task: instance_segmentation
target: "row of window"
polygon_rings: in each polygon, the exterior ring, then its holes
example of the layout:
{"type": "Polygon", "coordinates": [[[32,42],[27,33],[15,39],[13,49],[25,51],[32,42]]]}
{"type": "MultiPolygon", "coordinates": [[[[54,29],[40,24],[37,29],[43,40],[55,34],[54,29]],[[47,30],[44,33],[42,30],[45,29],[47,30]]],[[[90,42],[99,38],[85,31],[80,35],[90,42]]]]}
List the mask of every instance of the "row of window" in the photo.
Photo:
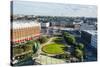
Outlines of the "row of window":
{"type": "Polygon", "coordinates": [[[13,40],[19,39],[25,37],[32,36],[36,36],[34,35],[40,34],[40,27],[38,26],[36,27],[31,27],[18,29],[13,29],[12,31],[12,35],[11,35],[13,40]]]}

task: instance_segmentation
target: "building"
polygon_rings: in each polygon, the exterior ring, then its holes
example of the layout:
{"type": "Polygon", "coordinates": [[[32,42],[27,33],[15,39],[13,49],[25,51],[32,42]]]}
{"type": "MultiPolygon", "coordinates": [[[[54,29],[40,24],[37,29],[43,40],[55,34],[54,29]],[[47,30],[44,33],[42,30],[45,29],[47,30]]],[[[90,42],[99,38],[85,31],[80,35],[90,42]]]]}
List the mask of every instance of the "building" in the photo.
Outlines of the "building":
{"type": "Polygon", "coordinates": [[[11,34],[11,42],[16,43],[25,42],[26,40],[30,40],[34,38],[38,38],[40,35],[41,26],[40,23],[39,23],[35,21],[31,21],[27,20],[29,21],[24,20],[20,20],[20,22],[18,19],[17,21],[13,21],[12,24],[12,26],[11,31],[12,29],[11,34]]]}
{"type": "Polygon", "coordinates": [[[25,64],[26,63],[27,65],[27,61],[30,61],[28,60],[26,59],[29,58],[31,59],[29,60],[33,62],[32,64],[36,63],[35,62],[33,58],[30,58],[31,56],[31,54],[37,55],[35,56],[34,57],[34,58],[38,56],[39,52],[38,53],[39,49],[38,51],[40,45],[41,44],[33,39],[36,39],[40,37],[41,28],[41,24],[38,22],[30,20],[16,20],[15,22],[15,19],[12,23],[11,32],[11,45],[12,43],[11,47],[12,51],[11,52],[11,64],[14,65],[18,64],[19,65],[23,63],[25,64]],[[29,40],[34,40],[32,44],[34,45],[32,46],[30,46],[26,44],[29,40]],[[27,57],[27,58],[24,57],[28,56],[27,57]],[[21,45],[18,45],[19,44],[21,45]],[[28,49],[29,48],[31,49],[28,49]]]}
{"type": "Polygon", "coordinates": [[[90,25],[87,23],[82,23],[80,27],[80,30],[96,30],[97,28],[96,27],[98,26],[94,25],[90,25]]]}
{"type": "Polygon", "coordinates": [[[46,28],[50,26],[50,23],[48,22],[41,22],[41,26],[42,28],[45,27],[46,27],[46,28]]]}
{"type": "Polygon", "coordinates": [[[41,22],[41,33],[44,34],[49,34],[49,32],[50,22],[41,22]]]}
{"type": "Polygon", "coordinates": [[[81,36],[83,43],[84,41],[85,47],[85,55],[86,61],[97,61],[97,31],[95,30],[85,30],[81,32],[81,36]]]}
{"type": "Polygon", "coordinates": [[[90,45],[95,48],[97,48],[97,31],[95,30],[83,30],[85,31],[81,31],[81,37],[84,43],[88,45],[90,45]]]}

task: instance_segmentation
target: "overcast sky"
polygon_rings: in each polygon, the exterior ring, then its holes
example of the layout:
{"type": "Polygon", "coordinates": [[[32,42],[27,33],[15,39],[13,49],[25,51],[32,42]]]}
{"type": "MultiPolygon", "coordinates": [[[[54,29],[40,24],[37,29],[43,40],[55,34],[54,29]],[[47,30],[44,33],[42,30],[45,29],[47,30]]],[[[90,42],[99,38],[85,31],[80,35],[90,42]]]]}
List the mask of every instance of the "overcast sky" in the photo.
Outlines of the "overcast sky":
{"type": "Polygon", "coordinates": [[[93,5],[81,5],[69,4],[65,4],[51,3],[36,2],[28,1],[14,1],[13,4],[13,12],[14,14],[18,14],[33,15],[41,15],[56,16],[79,16],[92,17],[96,17],[97,15],[97,7],[93,5]]]}

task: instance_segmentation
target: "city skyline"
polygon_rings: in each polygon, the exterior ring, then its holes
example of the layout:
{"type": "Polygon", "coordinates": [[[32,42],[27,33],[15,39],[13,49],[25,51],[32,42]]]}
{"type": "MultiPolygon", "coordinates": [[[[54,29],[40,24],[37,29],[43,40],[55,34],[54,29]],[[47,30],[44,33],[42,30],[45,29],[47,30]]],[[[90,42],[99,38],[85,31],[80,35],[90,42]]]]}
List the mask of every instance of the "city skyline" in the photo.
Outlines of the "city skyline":
{"type": "Polygon", "coordinates": [[[25,1],[13,1],[13,13],[14,15],[18,14],[31,15],[36,15],[51,16],[65,16],[78,17],[76,16],[81,17],[97,17],[97,6],[93,5],[82,5],[70,4],[66,4],[52,3],[39,2],[25,1]]]}

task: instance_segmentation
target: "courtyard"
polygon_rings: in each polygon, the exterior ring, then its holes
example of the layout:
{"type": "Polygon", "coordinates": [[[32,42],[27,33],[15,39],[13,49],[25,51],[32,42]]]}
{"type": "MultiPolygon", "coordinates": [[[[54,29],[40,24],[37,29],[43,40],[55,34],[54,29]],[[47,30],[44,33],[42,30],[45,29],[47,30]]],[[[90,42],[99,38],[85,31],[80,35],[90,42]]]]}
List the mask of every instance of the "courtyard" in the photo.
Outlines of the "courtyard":
{"type": "Polygon", "coordinates": [[[79,62],[79,61],[83,61],[83,55],[85,55],[83,54],[84,48],[83,44],[77,43],[75,38],[74,35],[70,34],[70,33],[66,32],[65,33],[62,33],[62,35],[54,35],[54,36],[49,37],[46,35],[46,36],[41,36],[40,39],[37,39],[37,40],[31,40],[31,41],[28,41],[23,45],[22,46],[18,46],[14,48],[14,53],[13,54],[18,56],[17,59],[19,59],[19,62],[20,60],[27,59],[28,57],[31,57],[35,61],[33,63],[36,63],[37,64],[38,63],[38,64],[55,64],[55,63],[64,63],[67,62],[68,64],[69,62],[79,62]],[[31,53],[30,55],[27,54],[31,53]],[[26,54],[29,56],[26,56],[26,54]],[[24,58],[25,55],[26,57],[24,58]],[[19,52],[19,50],[21,51],[19,52]],[[18,56],[19,54],[20,56],[18,56]],[[30,51],[30,52],[29,51],[30,51]],[[15,54],[14,53],[15,53],[15,54]]]}

